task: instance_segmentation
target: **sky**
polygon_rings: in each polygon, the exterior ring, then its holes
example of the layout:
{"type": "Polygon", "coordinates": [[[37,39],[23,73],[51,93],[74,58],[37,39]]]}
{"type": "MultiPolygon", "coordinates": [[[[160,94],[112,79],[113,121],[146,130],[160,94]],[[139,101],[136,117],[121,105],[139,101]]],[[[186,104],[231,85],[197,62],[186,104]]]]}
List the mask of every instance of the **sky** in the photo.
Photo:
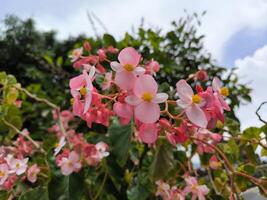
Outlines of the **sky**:
{"type": "MultiPolygon", "coordinates": [[[[267,0],[163,0],[91,0],[42,0],[38,1],[34,0],[0,0],[0,21],[8,14],[14,14],[23,19],[32,17],[36,20],[38,29],[47,30],[55,29],[58,33],[58,38],[62,39],[82,33],[92,36],[94,33],[87,17],[87,12],[93,12],[105,25],[109,33],[113,34],[118,38],[122,37],[125,31],[131,31],[133,27],[138,27],[142,17],[144,17],[146,26],[162,28],[165,31],[169,30],[171,21],[176,20],[185,15],[185,9],[189,13],[207,11],[206,15],[201,19],[202,25],[199,30],[199,34],[205,34],[204,46],[210,51],[218,64],[223,66],[230,67],[237,66],[241,81],[245,83],[249,83],[253,90],[252,95],[253,103],[248,105],[244,105],[236,112],[241,120],[243,128],[252,125],[260,125],[255,114],[255,111],[261,102],[267,99],[267,92],[265,88],[267,84],[267,49],[267,0]]],[[[267,106],[262,109],[263,116],[265,115],[267,120],[267,106]]],[[[102,27],[98,25],[97,29],[100,34],[104,32],[102,27]]]]}

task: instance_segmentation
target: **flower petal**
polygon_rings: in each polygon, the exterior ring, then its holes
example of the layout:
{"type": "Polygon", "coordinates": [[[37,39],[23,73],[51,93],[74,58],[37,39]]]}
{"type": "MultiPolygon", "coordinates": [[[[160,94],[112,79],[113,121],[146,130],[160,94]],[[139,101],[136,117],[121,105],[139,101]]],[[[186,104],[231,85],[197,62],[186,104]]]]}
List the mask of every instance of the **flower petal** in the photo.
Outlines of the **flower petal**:
{"type": "Polygon", "coordinates": [[[122,72],[117,72],[115,76],[115,84],[116,84],[122,89],[127,90],[131,90],[133,87],[136,80],[136,76],[133,73],[125,71],[120,71],[122,72]]]}
{"type": "Polygon", "coordinates": [[[116,114],[120,117],[128,119],[132,119],[131,118],[133,114],[133,108],[129,105],[125,103],[116,102],[113,106],[113,109],[116,114]]]}
{"type": "Polygon", "coordinates": [[[194,94],[192,89],[190,85],[184,80],[181,80],[176,83],[176,85],[177,93],[180,99],[181,98],[183,101],[188,102],[192,102],[192,95],[194,94]]]}
{"type": "Polygon", "coordinates": [[[204,111],[196,105],[194,104],[192,104],[192,105],[186,108],[185,111],[188,118],[192,123],[200,127],[205,128],[206,128],[208,122],[207,121],[204,111]]]}
{"type": "Polygon", "coordinates": [[[146,102],[143,102],[136,106],[134,110],[135,116],[138,120],[144,123],[153,123],[155,122],[159,119],[160,115],[160,108],[158,104],[151,102],[150,103],[146,102]]]}
{"type": "Polygon", "coordinates": [[[212,86],[213,90],[217,92],[221,90],[220,89],[222,85],[222,83],[220,79],[216,77],[215,76],[212,82],[212,86]]]}
{"type": "Polygon", "coordinates": [[[156,95],[158,88],[158,86],[156,82],[152,76],[150,75],[144,74],[146,75],[141,75],[141,76],[137,78],[134,88],[134,94],[139,97],[143,97],[142,96],[145,92],[149,92],[150,93],[154,96],[156,95]]]}
{"type": "Polygon", "coordinates": [[[158,137],[158,129],[156,125],[157,124],[142,124],[140,127],[139,132],[139,136],[140,138],[144,143],[151,144],[155,143],[158,137]]]}
{"type": "Polygon", "coordinates": [[[139,64],[141,56],[140,55],[135,49],[131,47],[127,47],[127,48],[122,49],[118,56],[118,59],[120,63],[124,66],[124,65],[129,64],[135,67],[139,64]]]}
{"type": "Polygon", "coordinates": [[[168,94],[164,93],[157,93],[153,100],[151,100],[155,103],[161,103],[165,102],[168,98],[168,94]]]}
{"type": "Polygon", "coordinates": [[[130,105],[135,106],[141,103],[141,99],[139,97],[132,95],[130,95],[125,98],[125,102],[129,104],[130,105]]]}
{"type": "Polygon", "coordinates": [[[120,63],[119,63],[115,61],[114,61],[110,63],[110,65],[113,71],[118,72],[122,71],[123,69],[123,68],[120,63]]]}
{"type": "Polygon", "coordinates": [[[84,110],[83,113],[85,113],[89,110],[92,100],[92,92],[91,91],[87,91],[85,98],[84,110]]]}
{"type": "Polygon", "coordinates": [[[176,102],[178,106],[184,109],[191,105],[191,103],[183,101],[182,99],[178,99],[176,102]]]}
{"type": "Polygon", "coordinates": [[[71,89],[79,89],[83,87],[85,83],[84,79],[84,75],[82,74],[80,75],[75,77],[71,79],[70,80],[69,85],[71,89]]]}
{"type": "Polygon", "coordinates": [[[135,74],[141,76],[139,75],[143,75],[146,71],[143,67],[136,67],[134,71],[135,74]]]}

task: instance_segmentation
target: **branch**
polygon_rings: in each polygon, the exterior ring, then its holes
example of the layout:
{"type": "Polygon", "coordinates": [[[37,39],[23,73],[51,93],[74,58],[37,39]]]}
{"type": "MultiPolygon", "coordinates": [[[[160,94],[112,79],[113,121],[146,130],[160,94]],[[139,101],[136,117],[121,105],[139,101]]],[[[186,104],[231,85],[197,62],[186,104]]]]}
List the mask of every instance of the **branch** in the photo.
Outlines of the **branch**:
{"type": "Polygon", "coordinates": [[[259,113],[260,110],[264,104],[267,104],[267,101],[265,101],[261,103],[259,107],[258,107],[256,111],[256,115],[257,115],[260,121],[266,124],[267,124],[267,120],[266,122],[264,119],[263,120],[259,113]]]}
{"type": "Polygon", "coordinates": [[[4,124],[11,128],[17,133],[22,136],[26,138],[38,149],[40,149],[40,151],[44,154],[46,154],[45,150],[36,142],[28,135],[23,133],[23,132],[18,129],[12,124],[7,121],[3,118],[2,121],[3,119],[4,124]]]}

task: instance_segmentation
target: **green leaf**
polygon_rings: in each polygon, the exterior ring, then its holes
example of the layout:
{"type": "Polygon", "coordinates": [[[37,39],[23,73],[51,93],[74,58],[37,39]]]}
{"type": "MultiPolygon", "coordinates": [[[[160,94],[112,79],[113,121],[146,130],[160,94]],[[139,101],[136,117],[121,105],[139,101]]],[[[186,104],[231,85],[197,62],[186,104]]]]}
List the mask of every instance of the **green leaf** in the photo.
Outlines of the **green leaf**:
{"type": "Polygon", "coordinates": [[[5,72],[0,72],[0,84],[4,85],[6,82],[6,76],[7,76],[5,72]]]}
{"type": "Polygon", "coordinates": [[[44,55],[43,57],[48,64],[53,65],[54,65],[54,63],[52,57],[48,55],[44,55]]]}
{"type": "Polygon", "coordinates": [[[60,57],[58,57],[56,61],[57,65],[57,66],[61,67],[63,63],[63,59],[61,55],[60,57]]]}
{"type": "Polygon", "coordinates": [[[52,180],[49,184],[49,200],[81,200],[84,194],[84,180],[83,173],[82,171],[78,173],[73,173],[69,176],[55,175],[54,176],[52,180]]]}
{"type": "Polygon", "coordinates": [[[108,132],[110,135],[111,152],[114,154],[121,165],[124,165],[127,159],[128,153],[130,147],[131,141],[131,136],[133,132],[132,124],[130,122],[129,124],[125,126],[121,126],[118,121],[119,120],[113,120],[112,125],[109,127],[108,132]]]}
{"type": "Polygon", "coordinates": [[[116,41],[112,35],[108,34],[104,34],[103,36],[104,46],[108,46],[112,45],[114,48],[116,45],[116,41]]]}
{"type": "Polygon", "coordinates": [[[251,127],[249,128],[248,128],[243,131],[242,138],[248,140],[253,139],[257,139],[257,141],[260,137],[261,129],[256,127],[251,127]]]}
{"type": "Polygon", "coordinates": [[[19,198],[19,200],[49,200],[48,195],[47,188],[43,187],[44,186],[40,186],[29,190],[22,194],[19,198]]]}
{"type": "Polygon", "coordinates": [[[263,148],[262,148],[261,152],[261,156],[267,156],[267,149],[263,148]]]}
{"type": "Polygon", "coordinates": [[[255,153],[255,151],[252,145],[247,145],[244,149],[248,158],[251,163],[256,165],[257,163],[257,157],[255,153]]]}
{"type": "Polygon", "coordinates": [[[4,190],[0,191],[0,200],[4,200],[8,199],[8,195],[9,196],[7,191],[2,191],[4,190]]]}
{"type": "Polygon", "coordinates": [[[152,177],[156,180],[163,178],[168,172],[172,166],[173,164],[173,156],[172,151],[170,147],[163,144],[161,144],[158,148],[153,162],[151,166],[151,173],[152,177]]]}

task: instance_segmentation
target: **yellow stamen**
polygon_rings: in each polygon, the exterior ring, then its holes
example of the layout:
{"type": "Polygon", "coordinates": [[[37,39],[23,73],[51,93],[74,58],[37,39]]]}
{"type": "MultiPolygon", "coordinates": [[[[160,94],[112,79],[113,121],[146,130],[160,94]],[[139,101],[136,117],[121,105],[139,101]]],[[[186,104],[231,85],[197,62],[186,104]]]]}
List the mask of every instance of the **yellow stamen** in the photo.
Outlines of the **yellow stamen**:
{"type": "Polygon", "coordinates": [[[199,104],[201,101],[202,99],[199,95],[195,94],[197,95],[193,95],[192,98],[192,102],[196,104],[199,104]]]}
{"type": "Polygon", "coordinates": [[[85,87],[84,87],[80,89],[80,94],[84,96],[85,94],[86,96],[87,91],[85,87]]]}
{"type": "Polygon", "coordinates": [[[145,92],[144,94],[143,92],[142,99],[145,101],[150,102],[151,101],[153,97],[151,93],[149,92],[145,92]]]}
{"type": "Polygon", "coordinates": [[[55,146],[56,148],[59,147],[59,143],[56,143],[55,146]]]}
{"type": "Polygon", "coordinates": [[[228,88],[224,87],[223,86],[220,90],[221,95],[226,96],[230,95],[229,94],[229,92],[228,88]]]}
{"type": "Polygon", "coordinates": [[[220,129],[223,128],[224,124],[219,120],[217,120],[216,124],[216,128],[220,129]]]}
{"type": "Polygon", "coordinates": [[[16,168],[19,168],[20,166],[20,164],[18,162],[16,165],[16,168]]]}
{"type": "Polygon", "coordinates": [[[125,70],[130,72],[134,70],[134,69],[133,65],[129,64],[125,64],[124,67],[125,70]]]}
{"type": "Polygon", "coordinates": [[[73,162],[72,161],[68,161],[68,165],[70,168],[73,164],[73,162]]]}
{"type": "Polygon", "coordinates": [[[71,98],[70,100],[70,104],[73,105],[74,103],[74,98],[71,98]]]}
{"type": "Polygon", "coordinates": [[[4,172],[0,171],[0,177],[2,177],[6,175],[4,172]]]}

